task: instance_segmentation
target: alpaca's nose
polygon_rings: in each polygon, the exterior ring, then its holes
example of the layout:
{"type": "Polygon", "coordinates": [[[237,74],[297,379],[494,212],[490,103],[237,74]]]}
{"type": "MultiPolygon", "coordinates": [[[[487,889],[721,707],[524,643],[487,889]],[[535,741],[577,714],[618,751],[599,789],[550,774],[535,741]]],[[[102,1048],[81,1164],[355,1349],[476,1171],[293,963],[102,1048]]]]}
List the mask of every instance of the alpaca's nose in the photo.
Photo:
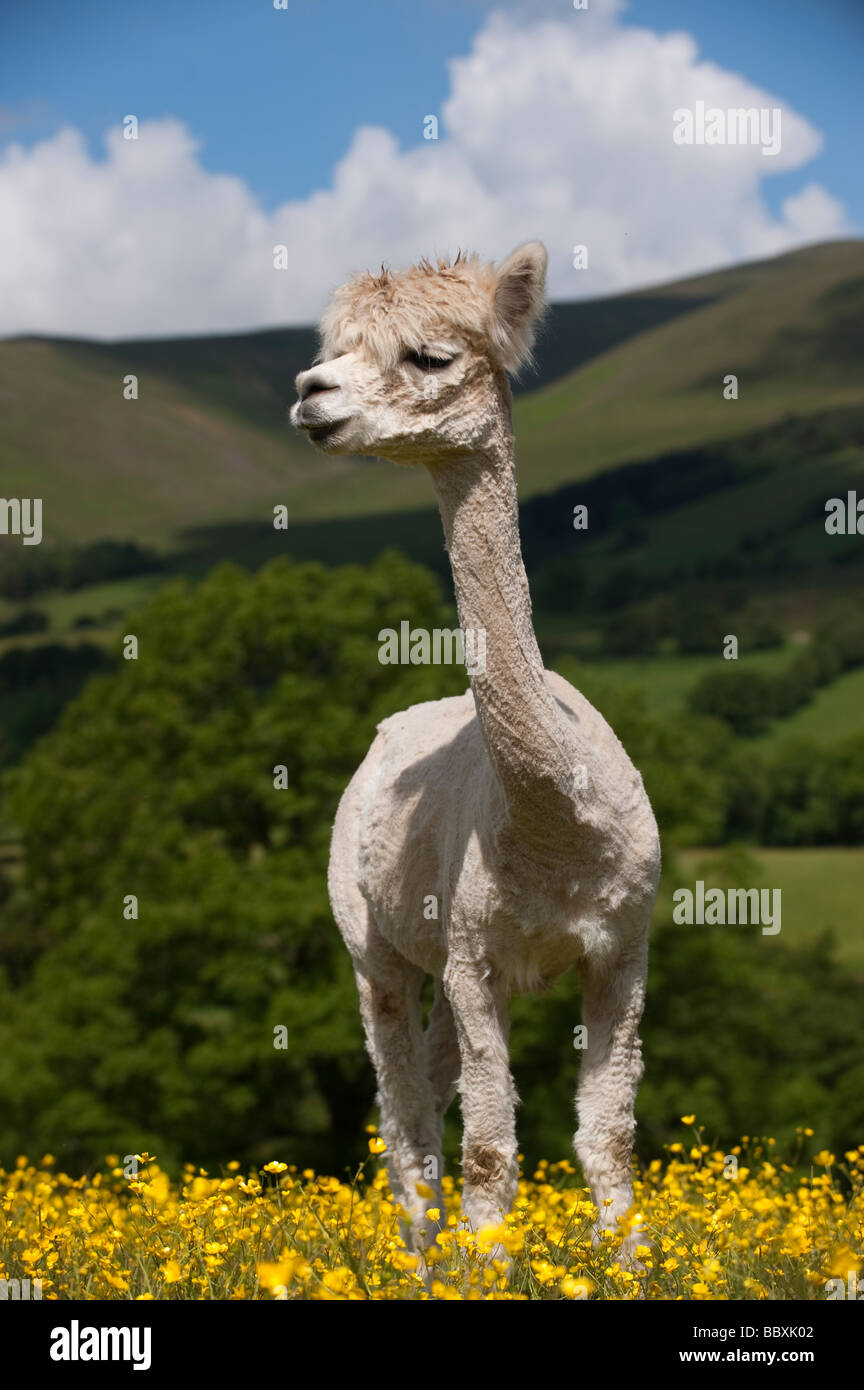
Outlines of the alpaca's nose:
{"type": "Polygon", "coordinates": [[[339,389],[339,383],[334,374],[330,373],[325,369],[318,367],[301,373],[297,376],[295,384],[301,402],[305,402],[311,396],[325,392],[339,389]]]}

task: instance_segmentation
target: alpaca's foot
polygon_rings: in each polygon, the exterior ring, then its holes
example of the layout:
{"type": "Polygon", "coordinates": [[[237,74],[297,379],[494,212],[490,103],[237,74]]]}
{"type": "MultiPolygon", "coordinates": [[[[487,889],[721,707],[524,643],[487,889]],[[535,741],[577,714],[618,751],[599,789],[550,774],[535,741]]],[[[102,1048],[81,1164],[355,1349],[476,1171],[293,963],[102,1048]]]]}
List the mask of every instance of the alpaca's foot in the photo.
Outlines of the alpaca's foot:
{"type": "Polygon", "coordinates": [[[500,1266],[499,1276],[509,1278],[512,1271],[513,1261],[511,1256],[503,1245],[496,1242],[495,1244],[478,1246],[478,1251],[483,1264],[489,1267],[496,1263],[500,1266]]]}
{"type": "Polygon", "coordinates": [[[481,1290],[484,1296],[494,1291],[499,1292],[508,1287],[513,1273],[513,1258],[499,1241],[484,1239],[482,1233],[477,1233],[476,1244],[464,1247],[455,1246],[455,1251],[459,1276],[463,1284],[468,1284],[476,1280],[478,1269],[482,1272],[481,1290]]]}
{"type": "Polygon", "coordinates": [[[635,1213],[631,1193],[627,1192],[617,1200],[613,1200],[608,1207],[600,1207],[597,1222],[592,1233],[592,1243],[596,1246],[602,1243],[608,1246],[611,1264],[617,1263],[622,1270],[626,1270],[636,1275],[643,1275],[647,1272],[636,1254],[637,1249],[645,1244],[645,1239],[641,1216],[635,1213]],[[611,1242],[607,1233],[616,1238],[611,1242]]]}
{"type": "Polygon", "coordinates": [[[622,1269],[641,1277],[647,1274],[646,1268],[636,1255],[636,1251],[639,1246],[644,1244],[644,1239],[642,1233],[637,1231],[625,1237],[614,1257],[622,1269]]]}

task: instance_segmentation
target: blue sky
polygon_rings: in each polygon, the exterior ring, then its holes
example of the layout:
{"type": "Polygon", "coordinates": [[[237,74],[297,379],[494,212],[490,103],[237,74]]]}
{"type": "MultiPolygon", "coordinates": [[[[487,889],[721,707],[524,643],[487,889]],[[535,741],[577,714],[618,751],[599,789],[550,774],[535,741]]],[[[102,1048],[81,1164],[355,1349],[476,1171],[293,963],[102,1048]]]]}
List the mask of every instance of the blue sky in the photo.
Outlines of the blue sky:
{"type": "MultiPolygon", "coordinates": [[[[203,139],[202,162],[209,170],[240,174],[268,208],[327,184],[332,166],[344,152],[358,123],[386,124],[404,145],[415,142],[421,116],[439,110],[448,88],[447,60],[466,51],[491,4],[465,0],[292,0],[288,10],[276,12],[266,0],[150,0],[138,6],[112,0],[40,0],[3,14],[2,106],[21,112],[24,123],[4,133],[26,144],[68,122],[85,132],[94,154],[100,153],[104,131],[124,113],[179,116],[203,139]]],[[[864,228],[864,188],[860,153],[864,147],[864,5],[858,0],[652,0],[632,0],[621,20],[661,32],[684,28],[694,35],[704,55],[788,99],[825,134],[825,149],[808,171],[845,202],[857,225],[864,228]]],[[[767,186],[775,206],[795,178],[781,175],[767,186]]]]}
{"type": "MultiPolygon", "coordinates": [[[[552,18],[571,27],[583,22],[568,0],[506,0],[498,6],[473,0],[291,0],[287,11],[273,9],[272,0],[150,0],[139,6],[113,0],[41,0],[5,9],[0,25],[0,153],[13,142],[29,151],[67,126],[81,132],[90,161],[105,161],[104,133],[130,111],[142,121],[175,118],[198,143],[195,161],[205,172],[237,176],[263,214],[331,188],[334,165],[349,151],[359,128],[373,126],[391,132],[400,154],[417,148],[424,115],[440,112],[454,85],[449,60],[469,54],[493,9],[519,12],[526,21],[552,18]]],[[[864,4],[850,0],[632,0],[616,21],[621,30],[644,28],[659,36],[685,29],[697,42],[701,57],[789,105],[825,140],[821,153],[803,152],[792,167],[761,165],[757,192],[766,212],[795,226],[788,237],[819,239],[819,229],[842,225],[815,196],[809,211],[783,212],[785,200],[813,184],[843,207],[843,232],[858,235],[864,227],[864,188],[860,175],[860,151],[864,145],[864,105],[859,96],[864,65],[864,4]]],[[[704,265],[757,255],[772,239],[755,225],[753,235],[736,235],[732,224],[721,249],[704,229],[704,265]]],[[[607,275],[567,288],[561,272],[559,293],[602,292],[628,280],[627,268],[609,262],[607,275]]],[[[633,284],[668,275],[652,243],[651,254],[632,262],[633,284]]],[[[45,313],[45,294],[34,288],[21,313],[45,313]]],[[[742,219],[753,210],[753,179],[741,190],[742,219]]],[[[50,213],[23,212],[22,225],[50,217],[50,213]]],[[[454,225],[452,216],[434,231],[442,240],[454,225]]],[[[695,231],[693,265],[699,264],[699,231],[695,231]]],[[[561,229],[561,266],[570,231],[561,229]]],[[[227,325],[241,310],[219,310],[227,325]]],[[[331,216],[350,215],[334,203],[331,216]]],[[[523,100],[516,81],[511,102],[523,100]]],[[[389,222],[403,218],[397,206],[389,222]]],[[[78,169],[83,188],[88,170],[78,169]]],[[[105,238],[117,235],[106,223],[105,238]]]]}

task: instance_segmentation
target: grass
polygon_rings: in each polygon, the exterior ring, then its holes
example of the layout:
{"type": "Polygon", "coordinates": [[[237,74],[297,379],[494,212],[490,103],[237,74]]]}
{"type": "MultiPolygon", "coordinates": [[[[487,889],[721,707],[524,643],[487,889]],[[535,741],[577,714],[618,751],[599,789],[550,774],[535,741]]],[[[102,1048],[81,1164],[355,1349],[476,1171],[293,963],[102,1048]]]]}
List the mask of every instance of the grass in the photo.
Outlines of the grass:
{"type": "Polygon", "coordinates": [[[799,737],[822,742],[834,742],[864,732],[864,667],[842,674],[831,684],[816,691],[810,702],[783,720],[775,722],[771,729],[758,740],[760,744],[773,744],[791,737],[799,737]]]}
{"type": "MultiPolygon", "coordinates": [[[[30,495],[34,467],[39,472],[46,542],[128,536],[171,550],[186,527],[265,517],[276,503],[286,503],[294,520],[391,514],[431,504],[425,470],[317,456],[289,430],[285,419],[297,368],[308,364],[313,339],[308,329],[194,340],[98,345],[65,340],[27,339],[0,343],[0,469],[7,495],[30,495]],[[123,400],[123,377],[130,372],[139,377],[139,399],[123,400]]],[[[859,284],[864,282],[864,242],[832,243],[641,294],[553,310],[547,338],[538,345],[540,387],[519,396],[515,412],[521,495],[529,498],[621,464],[716,440],[730,440],[758,427],[864,400],[857,360],[862,346],[859,284]],[[731,370],[741,375],[739,400],[723,400],[722,379],[731,370]]]]}
{"type": "Polygon", "coordinates": [[[745,654],[736,663],[725,662],[720,654],[713,656],[646,656],[573,663],[569,656],[561,659],[564,669],[562,674],[593,701],[592,689],[608,687],[633,689],[645,698],[646,708],[652,714],[673,716],[684,711],[690,690],[703,675],[734,666],[739,670],[759,671],[774,677],[789,660],[790,652],[784,645],[745,654]]]}
{"type": "Polygon", "coordinates": [[[55,591],[38,597],[34,603],[48,615],[52,627],[46,637],[69,636],[82,640],[91,640],[95,632],[116,631],[118,622],[124,614],[144,604],[166,583],[168,576],[160,571],[121,580],[117,580],[70,591],[55,591]],[[75,625],[80,618],[89,618],[94,625],[80,628],[75,625]]]}
{"type": "MultiPolygon", "coordinates": [[[[828,930],[834,933],[838,958],[855,969],[864,968],[864,934],[861,930],[860,904],[864,898],[864,848],[813,847],[775,848],[757,847],[750,852],[758,863],[759,879],[738,886],[778,888],[782,890],[782,928],[776,939],[798,946],[828,930]]],[[[683,850],[678,853],[678,876],[684,884],[701,876],[708,886],[711,882],[711,863],[718,858],[711,851],[683,850]]]]}
{"type": "MultiPolygon", "coordinates": [[[[779,1155],[773,1139],[742,1141],[727,1156],[704,1143],[694,1116],[684,1116],[684,1137],[634,1178],[635,1203],[624,1228],[596,1244],[591,1241],[597,1211],[571,1162],[543,1163],[521,1179],[514,1211],[498,1226],[472,1234],[461,1223],[459,1183],[445,1176],[442,1207],[427,1207],[427,1219],[441,1233],[427,1254],[428,1283],[399,1239],[397,1213],[383,1170],[367,1179],[364,1162],[345,1180],[273,1161],[257,1174],[241,1175],[235,1161],[218,1177],[189,1165],[176,1183],[145,1153],[136,1177],[127,1178],[116,1156],[107,1157],[107,1170],[75,1179],[57,1171],[50,1154],[34,1165],[23,1158],[0,1178],[6,1196],[0,1211],[0,1278],[41,1279],[43,1299],[153,1300],[499,1300],[678,1299],[695,1300],[826,1299],[836,1278],[844,1294],[851,1273],[858,1274],[864,1226],[864,1145],[841,1156],[806,1152],[811,1130],[800,1129],[795,1154],[779,1155]],[[617,1257],[621,1235],[638,1228],[642,1276],[622,1267],[617,1257]]],[[[377,1136],[368,1142],[373,1154],[386,1147],[377,1136]]],[[[417,1189],[423,1202],[433,1200],[432,1188],[417,1189]]]]}

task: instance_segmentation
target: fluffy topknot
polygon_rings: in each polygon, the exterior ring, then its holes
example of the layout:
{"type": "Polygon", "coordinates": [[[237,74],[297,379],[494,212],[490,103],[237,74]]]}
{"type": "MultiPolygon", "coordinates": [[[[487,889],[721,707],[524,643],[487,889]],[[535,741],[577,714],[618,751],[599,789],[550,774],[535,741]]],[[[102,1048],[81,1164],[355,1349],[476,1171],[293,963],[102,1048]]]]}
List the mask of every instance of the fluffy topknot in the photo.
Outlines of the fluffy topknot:
{"type": "Polygon", "coordinates": [[[355,277],[336,290],[321,322],[320,360],[328,360],[359,348],[371,353],[385,370],[392,367],[409,351],[420,351],[437,341],[446,341],[458,331],[475,349],[488,351],[496,365],[512,373],[529,360],[537,325],[544,309],[546,253],[542,244],[533,241],[517,249],[497,268],[491,263],[482,263],[476,253],[458,252],[455,258],[424,258],[407,270],[394,271],[383,265],[379,273],[366,272],[355,277]]]}

